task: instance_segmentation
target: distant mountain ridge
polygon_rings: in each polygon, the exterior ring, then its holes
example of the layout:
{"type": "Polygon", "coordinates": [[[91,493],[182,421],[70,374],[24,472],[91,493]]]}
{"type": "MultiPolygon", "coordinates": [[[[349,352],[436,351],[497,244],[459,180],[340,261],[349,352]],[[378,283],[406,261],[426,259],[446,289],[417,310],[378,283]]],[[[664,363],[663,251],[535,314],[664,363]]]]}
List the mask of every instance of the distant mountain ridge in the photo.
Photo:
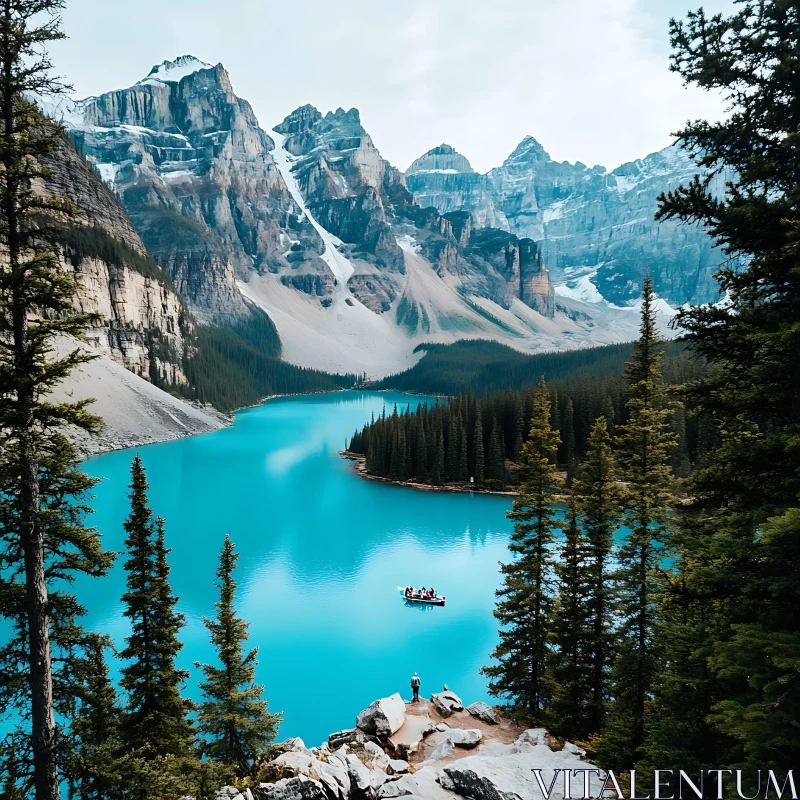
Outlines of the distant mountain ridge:
{"type": "MultiPolygon", "coordinates": [[[[545,262],[557,281],[566,282],[565,295],[586,298],[586,292],[576,291],[575,276],[586,275],[601,298],[623,305],[639,296],[644,272],[652,273],[657,293],[675,307],[688,302],[713,302],[719,299],[713,274],[722,259],[704,230],[671,221],[655,222],[658,195],[688,181],[700,170],[684,151],[673,145],[608,172],[604,167],[554,161],[536,139],[527,135],[501,166],[482,174],[474,172],[468,160],[449,145],[440,145],[414,161],[405,175],[407,185],[420,205],[431,205],[441,212],[468,211],[475,225],[494,227],[537,240],[545,262]]],[[[718,177],[713,187],[719,192],[724,178],[718,177]]]]}
{"type": "Polygon", "coordinates": [[[236,96],[225,67],[183,56],[157,65],[133,86],[50,108],[52,115],[64,120],[78,149],[92,162],[123,203],[145,245],[169,277],[187,308],[200,323],[237,326],[250,315],[248,300],[266,310],[280,335],[284,357],[292,363],[341,372],[362,371],[378,377],[414,363],[417,344],[472,338],[496,339],[524,351],[572,348],[633,338],[636,316],[564,291],[558,296],[551,279],[547,237],[537,242],[537,185],[550,186],[544,194],[561,200],[573,196],[525,165],[538,158],[550,173],[581,183],[575,166],[554,165],[534,140],[524,142],[491,184],[450,147],[434,148],[405,176],[382,157],[354,109],[322,113],[312,106],[299,106],[269,133],[261,128],[248,102],[236,96]],[[420,189],[424,178],[456,178],[430,201],[420,189]],[[461,194],[453,200],[452,190],[461,182],[461,194]]]}

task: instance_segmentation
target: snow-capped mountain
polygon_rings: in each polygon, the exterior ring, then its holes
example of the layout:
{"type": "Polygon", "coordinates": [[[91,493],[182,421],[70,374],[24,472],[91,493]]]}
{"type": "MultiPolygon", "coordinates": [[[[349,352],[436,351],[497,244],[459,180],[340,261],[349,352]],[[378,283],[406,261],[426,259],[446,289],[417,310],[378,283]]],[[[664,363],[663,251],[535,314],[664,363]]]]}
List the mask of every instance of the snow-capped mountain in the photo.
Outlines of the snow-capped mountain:
{"type": "MultiPolygon", "coordinates": [[[[414,362],[413,350],[419,343],[481,337],[499,340],[523,350],[569,348],[634,338],[636,316],[601,303],[556,297],[541,246],[519,226],[510,224],[509,203],[481,216],[463,211],[464,202],[438,211],[407,188],[405,176],[384,159],[361,124],[357,109],[321,113],[310,105],[297,108],[268,134],[260,127],[248,102],[236,96],[224,67],[184,56],[158,65],[133,86],[49,109],[65,122],[77,147],[91,160],[122,201],[145,244],[172,279],[188,308],[202,322],[231,323],[248,314],[248,300],[265,308],[277,326],[286,360],[303,365],[382,376],[414,362]]],[[[474,175],[465,159],[443,147],[425,156],[412,177],[474,175]]]]}
{"type": "Polygon", "coordinates": [[[407,185],[420,205],[432,205],[441,212],[467,210],[476,226],[493,226],[539,242],[544,259],[564,296],[604,299],[623,306],[638,297],[645,270],[652,272],[657,292],[672,305],[719,300],[712,276],[722,259],[704,230],[670,221],[654,221],[658,194],[688,181],[699,169],[679,147],[672,146],[609,172],[603,167],[554,161],[538,141],[528,135],[501,165],[485,174],[474,173],[467,160],[448,145],[440,145],[416,160],[406,174],[407,185]]]}

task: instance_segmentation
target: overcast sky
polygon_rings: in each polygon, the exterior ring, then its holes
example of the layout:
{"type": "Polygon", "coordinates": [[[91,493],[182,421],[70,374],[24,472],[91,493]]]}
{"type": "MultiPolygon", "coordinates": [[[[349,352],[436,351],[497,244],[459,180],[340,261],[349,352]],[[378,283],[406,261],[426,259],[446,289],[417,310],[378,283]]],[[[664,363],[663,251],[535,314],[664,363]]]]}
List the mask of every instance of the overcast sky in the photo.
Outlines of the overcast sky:
{"type": "MultiPolygon", "coordinates": [[[[682,85],[680,78],[668,71],[668,20],[702,4],[699,0],[379,0],[74,0],[68,0],[63,24],[69,39],[50,48],[57,68],[74,86],[79,97],[128,86],[146,75],[154,64],[188,53],[214,64],[222,62],[230,74],[235,92],[251,102],[263,128],[270,129],[299,104],[311,103],[324,112],[339,106],[360,109],[362,122],[385,157],[402,170],[429,148],[446,141],[470,159],[473,167],[483,172],[501,163],[526,134],[538,139],[553,158],[612,167],[662,148],[687,118],[718,117],[722,109],[718,98],[682,85]]],[[[731,11],[732,0],[704,0],[707,12],[731,11]]]]}

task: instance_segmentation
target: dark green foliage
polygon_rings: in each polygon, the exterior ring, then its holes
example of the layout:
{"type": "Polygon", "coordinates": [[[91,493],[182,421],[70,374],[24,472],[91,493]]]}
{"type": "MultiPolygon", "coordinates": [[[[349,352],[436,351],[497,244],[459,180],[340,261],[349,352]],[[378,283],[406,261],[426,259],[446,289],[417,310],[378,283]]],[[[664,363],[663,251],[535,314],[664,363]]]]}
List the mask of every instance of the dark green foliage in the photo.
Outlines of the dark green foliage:
{"type": "Polygon", "coordinates": [[[485,450],[483,440],[483,423],[479,406],[476,411],[473,440],[473,471],[474,483],[478,486],[483,485],[485,473],[485,450]]]}
{"type": "MultiPolygon", "coordinates": [[[[438,344],[426,344],[418,346],[415,352],[424,352],[423,358],[411,369],[384,379],[377,384],[377,388],[436,395],[450,395],[473,392],[477,394],[506,389],[522,390],[535,384],[543,374],[551,387],[565,380],[575,383],[611,376],[618,382],[632,350],[630,343],[603,346],[585,349],[536,355],[524,354],[496,342],[480,340],[463,340],[450,345],[438,344]]],[[[665,376],[669,383],[677,383],[685,377],[684,373],[694,368],[683,344],[671,342],[666,344],[667,360],[665,376]]]]}
{"type": "Polygon", "coordinates": [[[571,398],[568,398],[563,418],[563,423],[561,427],[561,439],[564,449],[562,462],[566,464],[567,470],[566,482],[568,487],[571,487],[577,468],[577,460],[576,441],[574,421],[574,406],[571,398]]]}
{"type": "Polygon", "coordinates": [[[645,747],[646,764],[679,765],[687,755],[717,765],[784,770],[800,763],[800,619],[798,615],[800,458],[800,304],[798,137],[800,126],[800,88],[797,83],[800,12],[796,3],[767,0],[741,3],[733,16],[708,16],[701,10],[671,24],[672,68],[688,83],[725,95],[731,111],[718,122],[692,121],[677,136],[707,170],[724,171],[729,182],[723,197],[710,197],[707,180],[700,178],[660,198],[660,216],[704,225],[731,259],[744,265],[739,271],[723,265],[716,277],[729,302],[721,307],[692,307],[679,314],[691,348],[709,361],[709,373],[685,387],[688,414],[699,417],[707,454],[689,481],[691,503],[681,508],[680,524],[670,541],[678,567],[663,598],[663,635],[676,644],[667,654],[666,672],[656,685],[653,716],[645,747]]]}
{"type": "Polygon", "coordinates": [[[66,770],[70,797],[82,800],[109,800],[124,797],[117,763],[124,752],[119,738],[120,726],[120,713],[116,701],[116,693],[109,677],[104,651],[110,648],[110,642],[105,638],[93,633],[87,643],[84,667],[74,688],[78,704],[73,720],[71,732],[73,739],[66,770]]]}
{"type": "Polygon", "coordinates": [[[587,627],[586,656],[590,669],[583,726],[580,731],[583,736],[601,731],[604,726],[609,699],[608,685],[613,656],[614,634],[612,622],[615,597],[611,582],[611,564],[613,535],[618,526],[622,506],[621,493],[605,417],[596,420],[591,432],[586,455],[572,489],[581,514],[581,523],[586,536],[584,573],[589,586],[586,601],[587,627]]]}
{"type": "Polygon", "coordinates": [[[592,698],[593,663],[589,651],[591,635],[591,607],[589,601],[593,587],[587,566],[588,548],[585,534],[581,529],[575,497],[570,495],[564,537],[555,569],[558,585],[558,592],[554,608],[550,639],[552,650],[547,670],[551,697],[547,713],[551,721],[550,732],[574,741],[586,739],[593,731],[587,709],[592,698]]]}
{"type": "Polygon", "coordinates": [[[204,698],[198,708],[198,731],[207,737],[206,753],[208,757],[225,765],[241,778],[252,773],[256,758],[275,738],[281,715],[269,713],[267,703],[263,696],[263,687],[254,683],[258,648],[245,651],[244,645],[248,638],[248,624],[235,614],[235,596],[236,584],[233,575],[238,557],[230,537],[226,535],[221,554],[217,575],[220,598],[216,604],[217,616],[214,620],[204,619],[221,666],[200,665],[204,679],[200,685],[204,698]]]}
{"type": "Polygon", "coordinates": [[[250,317],[231,326],[199,326],[196,330],[196,352],[186,359],[184,368],[191,387],[173,387],[189,398],[209,403],[224,411],[255,404],[269,395],[330,391],[354,385],[357,379],[352,375],[331,375],[311,369],[296,367],[280,360],[280,341],[273,323],[261,309],[251,308],[250,317]]]}
{"type": "MultiPolygon", "coordinates": [[[[396,446],[395,426],[405,431],[406,460],[416,481],[429,481],[433,464],[416,442],[416,437],[431,431],[434,443],[440,431],[446,444],[443,480],[447,482],[465,482],[471,475],[479,486],[486,482],[494,489],[517,482],[514,469],[506,470],[505,460],[518,461],[526,430],[530,428],[533,404],[533,391],[529,388],[523,391],[500,391],[477,398],[471,394],[457,395],[434,410],[420,408],[416,412],[393,415],[375,426],[368,425],[354,435],[349,445],[351,451],[367,455],[367,468],[370,473],[391,478],[389,447],[396,446]],[[453,457],[448,445],[455,428],[460,432],[462,424],[466,435],[468,470],[453,470],[453,457]],[[384,448],[386,453],[376,453],[377,448],[384,448]]],[[[623,425],[629,418],[628,389],[623,375],[599,374],[593,378],[586,377],[575,381],[565,379],[551,388],[551,425],[560,431],[561,441],[558,456],[559,467],[566,471],[568,484],[574,479],[580,457],[586,453],[592,428],[598,418],[602,416],[609,431],[623,425]]],[[[710,438],[700,441],[698,420],[682,416],[674,424],[682,458],[690,459],[689,467],[703,456],[703,448],[712,446],[710,438]]],[[[702,365],[692,361],[681,349],[670,359],[665,359],[665,370],[672,380],[682,380],[702,374],[702,365]]]]}
{"type": "Polygon", "coordinates": [[[182,646],[177,636],[185,621],[174,609],[177,600],[170,589],[163,521],[159,517],[154,524],[147,498],[147,485],[144,467],[138,454],[132,462],[130,495],[131,511],[123,526],[128,535],[125,541],[128,558],[124,566],[127,573],[127,590],[122,599],[125,606],[124,614],[131,622],[131,633],[126,639],[127,646],[119,655],[128,662],[123,668],[121,684],[127,694],[127,702],[122,722],[121,735],[127,747],[147,758],[158,756],[186,757],[192,749],[192,731],[187,716],[192,704],[181,697],[180,688],[188,674],[175,666],[175,659],[182,646]]]}
{"type": "Polygon", "coordinates": [[[84,258],[93,257],[118,267],[126,266],[132,270],[172,288],[172,282],[150,254],[142,254],[134,250],[123,242],[113,237],[103,228],[97,225],[89,226],[74,225],[61,230],[58,235],[69,261],[75,266],[79,266],[84,258]]]}
{"type": "Polygon", "coordinates": [[[495,662],[481,670],[490,679],[488,689],[492,695],[507,699],[514,711],[532,724],[544,723],[550,689],[546,671],[550,654],[553,569],[552,542],[561,524],[555,517],[556,489],[555,460],[560,435],[550,427],[550,395],[542,378],[534,396],[531,429],[521,455],[521,484],[508,517],[515,522],[509,549],[515,558],[501,566],[503,585],[496,593],[498,599],[494,613],[501,625],[499,643],[491,655],[495,662]]]}
{"type": "Polygon", "coordinates": [[[84,635],[76,621],[84,612],[69,587],[78,575],[103,575],[112,559],[102,551],[97,534],[84,526],[85,498],[94,483],[76,468],[80,456],[62,434],[68,422],[89,431],[99,422],[85,410],[89,402],[56,403],[50,392],[79,365],[92,358],[80,349],[57,358],[53,346],[56,337],[81,336],[92,317],[74,313],[75,281],[60,267],[59,221],[73,217],[76,209],[67,200],[41,192],[41,186],[53,173],[47,165],[63,143],[63,130],[46,120],[31,97],[63,92],[66,88],[53,78],[46,45],[64,37],[60,30],[61,0],[9,0],[0,7],[0,238],[4,255],[0,261],[0,547],[0,611],[12,633],[0,653],[2,705],[20,721],[4,753],[4,781],[9,790],[37,800],[59,800],[58,760],[62,755],[55,723],[56,713],[71,711],[72,695],[68,689],[81,659],[84,635]]]}
{"type": "Polygon", "coordinates": [[[602,763],[618,771],[630,768],[635,762],[645,735],[645,708],[656,672],[657,658],[653,635],[656,617],[656,595],[660,573],[660,550],[658,546],[664,539],[671,500],[670,486],[671,480],[670,455],[677,442],[671,430],[671,410],[666,406],[661,367],[663,351],[655,326],[652,281],[647,275],[644,282],[640,335],[624,374],[630,386],[627,405],[631,416],[618,433],[619,456],[626,484],[624,522],[630,530],[617,554],[619,594],[619,642],[612,678],[612,694],[615,700],[598,749],[602,763]]]}

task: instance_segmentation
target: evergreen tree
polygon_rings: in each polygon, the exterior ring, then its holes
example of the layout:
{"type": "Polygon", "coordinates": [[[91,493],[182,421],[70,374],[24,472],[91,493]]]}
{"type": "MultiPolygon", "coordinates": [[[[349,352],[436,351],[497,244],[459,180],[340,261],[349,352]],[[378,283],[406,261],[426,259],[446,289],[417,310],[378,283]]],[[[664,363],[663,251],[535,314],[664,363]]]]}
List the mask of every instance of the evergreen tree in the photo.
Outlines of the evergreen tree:
{"type": "Polygon", "coordinates": [[[123,779],[118,765],[123,753],[119,737],[120,713],[116,703],[116,693],[109,677],[104,651],[111,646],[107,638],[92,634],[87,644],[87,655],[81,681],[76,688],[79,703],[72,727],[74,743],[66,770],[69,783],[69,797],[84,800],[115,800],[124,796],[123,779]]]}
{"type": "Polygon", "coordinates": [[[4,800],[25,800],[25,795],[20,784],[24,782],[24,777],[27,770],[22,769],[17,751],[17,737],[10,735],[5,738],[0,746],[0,776],[2,776],[2,791],[0,797],[4,800]]]}
{"type": "Polygon", "coordinates": [[[575,496],[570,495],[564,539],[555,569],[558,580],[558,596],[554,607],[551,636],[552,654],[548,672],[551,696],[548,712],[552,733],[574,740],[584,740],[592,731],[586,711],[592,695],[592,664],[588,656],[588,645],[590,637],[590,607],[591,585],[585,565],[587,552],[585,538],[580,526],[575,496]]]}
{"type": "Polygon", "coordinates": [[[420,480],[424,480],[428,472],[427,465],[427,449],[425,437],[425,427],[424,423],[421,419],[417,429],[416,444],[416,455],[414,463],[414,476],[420,480]]]}
{"type": "Polygon", "coordinates": [[[800,19],[797,4],[769,0],[742,4],[734,15],[707,17],[702,9],[671,25],[672,67],[688,83],[724,94],[731,111],[720,122],[693,121],[677,136],[711,176],[724,171],[728,182],[723,195],[712,193],[710,178],[699,177],[660,198],[660,216],[705,226],[729,258],[716,276],[727,303],[683,309],[678,318],[692,349],[710,362],[708,373],[686,387],[685,398],[691,413],[699,416],[697,469],[690,482],[691,503],[680,508],[681,524],[672,540],[676,569],[663,602],[672,633],[681,633],[685,653],[671,662],[655,696],[656,723],[649,730],[646,758],[669,765],[680,760],[685,743],[676,741],[676,730],[692,743],[702,742],[710,763],[740,768],[752,775],[755,768],[789,769],[800,761],[797,721],[800,716],[800,617],[798,613],[800,457],[800,279],[798,268],[799,218],[797,167],[800,91],[796,78],[800,19]]]}
{"type": "Polygon", "coordinates": [[[478,408],[475,421],[473,443],[473,459],[474,465],[473,470],[473,474],[475,485],[481,486],[484,480],[485,458],[483,439],[483,425],[479,406],[478,408]]]}
{"type": "Polygon", "coordinates": [[[524,442],[525,429],[524,402],[517,395],[517,400],[515,408],[514,425],[514,437],[513,458],[518,458],[521,453],[524,442]]]}
{"type": "Polygon", "coordinates": [[[691,466],[687,438],[685,409],[681,403],[675,403],[673,407],[672,418],[672,431],[675,437],[676,445],[671,454],[670,462],[672,471],[675,476],[679,478],[684,478],[688,477],[691,471],[691,466]]]}
{"type": "Polygon", "coordinates": [[[248,624],[236,615],[235,602],[236,582],[233,575],[238,557],[230,537],[226,535],[221,553],[217,574],[220,599],[215,605],[218,614],[214,620],[204,619],[221,666],[200,665],[205,680],[200,685],[204,698],[199,707],[198,730],[208,738],[207,754],[210,758],[231,767],[240,778],[250,775],[256,758],[275,738],[281,715],[269,713],[267,703],[263,696],[263,687],[254,683],[257,660],[257,647],[245,652],[244,645],[248,638],[248,624]]]}
{"type": "Polygon", "coordinates": [[[451,408],[449,416],[446,467],[446,474],[448,482],[457,480],[458,470],[459,446],[459,441],[458,437],[459,431],[458,423],[460,418],[457,408],[451,408]]]}
{"type": "Polygon", "coordinates": [[[490,438],[488,460],[488,467],[487,471],[488,477],[496,481],[502,486],[505,482],[505,465],[503,449],[501,443],[501,435],[496,418],[493,422],[490,438]]]}
{"type": "Polygon", "coordinates": [[[565,413],[562,438],[564,438],[566,447],[565,460],[567,470],[566,481],[567,486],[571,488],[577,469],[577,463],[576,442],[574,422],[574,412],[572,399],[568,397],[565,413]]]}
{"type": "Polygon", "coordinates": [[[459,453],[457,479],[460,482],[467,482],[469,478],[468,461],[468,448],[466,432],[463,421],[461,421],[459,432],[459,453]]]}
{"type": "Polygon", "coordinates": [[[611,585],[611,557],[614,531],[617,527],[621,508],[621,499],[618,479],[605,418],[596,419],[591,432],[587,453],[573,488],[581,511],[582,522],[586,537],[586,554],[585,573],[590,587],[587,601],[588,627],[586,657],[591,666],[590,691],[587,700],[585,723],[589,733],[596,734],[603,728],[608,699],[608,681],[613,649],[613,634],[614,594],[611,585]]]}
{"type": "Polygon", "coordinates": [[[628,410],[631,418],[620,429],[618,438],[620,459],[627,483],[625,520],[629,533],[619,551],[620,642],[614,666],[612,694],[615,700],[598,752],[604,765],[617,769],[629,769],[634,762],[645,735],[645,704],[651,691],[657,659],[653,644],[658,564],[661,554],[659,544],[664,538],[670,501],[670,454],[675,445],[661,372],[662,349],[656,328],[652,280],[648,274],[645,278],[642,300],[640,335],[625,373],[629,384],[628,410]]]}
{"type": "Polygon", "coordinates": [[[170,589],[163,521],[159,518],[153,523],[151,510],[148,505],[146,474],[139,455],[132,461],[130,495],[131,511],[123,526],[128,535],[125,544],[129,557],[124,566],[127,573],[127,591],[123,596],[124,614],[131,622],[131,633],[126,639],[127,646],[119,655],[129,662],[122,670],[121,684],[127,693],[127,705],[122,721],[121,735],[126,745],[144,756],[189,756],[192,746],[191,726],[186,716],[192,704],[181,697],[180,688],[188,673],[175,667],[175,659],[182,646],[177,637],[185,619],[175,611],[176,599],[170,589]]]}
{"type": "Polygon", "coordinates": [[[436,440],[436,444],[431,472],[431,483],[434,485],[441,485],[444,480],[444,476],[445,462],[443,436],[440,430],[436,440]]]}
{"type": "MultiPolygon", "coordinates": [[[[86,412],[87,402],[55,403],[49,392],[90,355],[78,349],[61,358],[52,358],[55,336],[82,335],[92,318],[74,313],[73,300],[76,288],[72,274],[60,268],[58,229],[76,211],[68,201],[40,189],[53,172],[49,164],[62,143],[62,130],[43,117],[31,96],[63,92],[66,88],[50,76],[51,64],[45,49],[49,42],[63,38],[60,27],[61,0],[10,0],[0,6],[0,239],[4,250],[0,273],[0,494],[4,498],[0,534],[3,568],[0,612],[10,621],[16,635],[0,657],[14,678],[2,686],[6,708],[19,709],[31,751],[21,778],[24,793],[39,800],[58,800],[56,712],[58,686],[54,670],[58,617],[66,606],[77,606],[63,589],[79,573],[100,574],[109,566],[96,538],[72,517],[70,492],[79,502],[88,482],[75,468],[80,456],[60,432],[66,422],[90,430],[98,421],[86,412]],[[59,562],[53,570],[46,560],[49,556],[59,562]],[[47,481],[55,494],[51,497],[43,482],[47,481]]],[[[56,664],[68,668],[66,653],[56,653],[56,664]]]]}
{"type": "Polygon", "coordinates": [[[497,592],[498,601],[494,613],[501,625],[500,642],[491,655],[498,663],[482,668],[482,673],[490,677],[489,692],[495,696],[508,697],[514,710],[533,723],[542,723],[548,699],[546,676],[551,621],[553,572],[551,547],[555,531],[561,526],[555,515],[555,460],[559,442],[559,435],[550,426],[550,396],[543,378],[536,391],[529,439],[523,447],[521,463],[522,479],[519,494],[507,516],[515,522],[509,549],[516,558],[501,567],[504,578],[503,585],[497,592]]]}

